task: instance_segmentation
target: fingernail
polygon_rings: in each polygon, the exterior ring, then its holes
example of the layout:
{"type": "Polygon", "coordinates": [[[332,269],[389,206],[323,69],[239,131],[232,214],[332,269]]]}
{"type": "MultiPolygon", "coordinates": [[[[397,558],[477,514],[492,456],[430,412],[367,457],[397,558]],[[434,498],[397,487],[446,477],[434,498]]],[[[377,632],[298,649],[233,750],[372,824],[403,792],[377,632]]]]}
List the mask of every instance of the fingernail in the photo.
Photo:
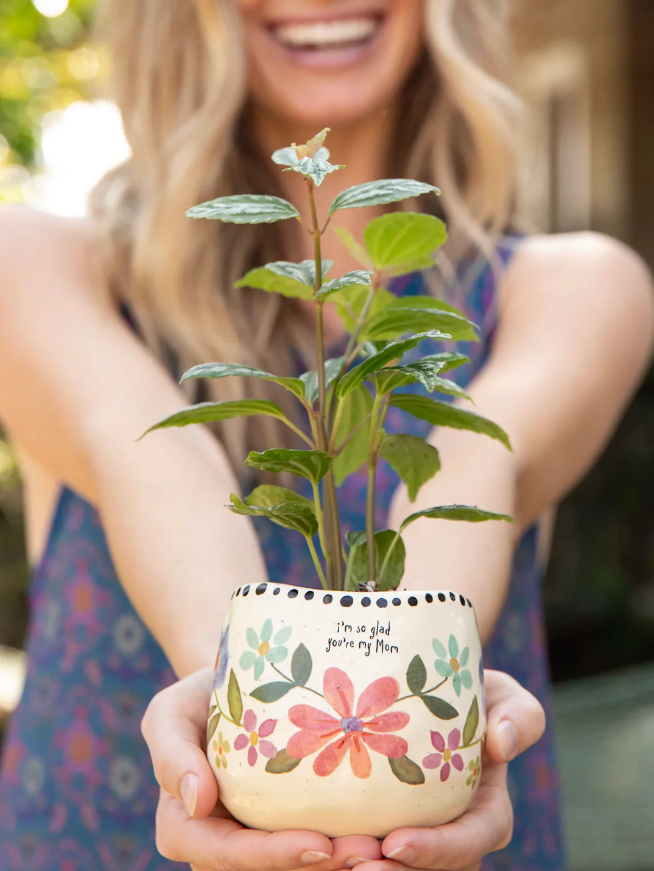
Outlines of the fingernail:
{"type": "Polygon", "coordinates": [[[517,753],[518,747],[518,734],[515,726],[510,720],[503,720],[498,724],[497,731],[497,737],[499,748],[505,761],[511,761],[517,753]]]}
{"type": "Polygon", "coordinates": [[[360,864],[365,863],[371,861],[371,860],[360,857],[353,857],[347,861],[346,866],[348,868],[353,868],[360,864]]]}
{"type": "Polygon", "coordinates": [[[405,863],[412,861],[415,857],[415,850],[407,846],[401,846],[387,855],[387,858],[397,860],[405,863]]]}
{"type": "Polygon", "coordinates": [[[323,852],[315,851],[307,851],[300,855],[301,861],[305,864],[314,864],[318,862],[329,860],[331,857],[330,855],[323,852]]]}
{"type": "Polygon", "coordinates": [[[189,816],[192,817],[195,811],[197,803],[199,779],[195,774],[189,773],[182,779],[179,790],[182,803],[189,816]]]}

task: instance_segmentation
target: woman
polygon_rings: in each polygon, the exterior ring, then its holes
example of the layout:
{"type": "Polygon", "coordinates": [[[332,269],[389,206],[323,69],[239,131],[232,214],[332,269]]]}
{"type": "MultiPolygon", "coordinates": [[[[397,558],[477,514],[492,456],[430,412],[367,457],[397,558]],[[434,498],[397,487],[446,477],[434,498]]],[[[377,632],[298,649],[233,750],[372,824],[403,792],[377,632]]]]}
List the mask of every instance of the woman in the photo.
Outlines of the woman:
{"type": "MultiPolygon", "coordinates": [[[[163,4],[157,0],[111,0],[105,7],[115,58],[117,96],[134,156],[99,187],[90,222],[65,221],[19,210],[3,214],[0,239],[0,415],[15,444],[25,477],[30,553],[38,567],[33,581],[29,671],[24,697],[8,735],[0,792],[0,868],[157,868],[150,829],[157,795],[137,726],[148,699],[172,680],[210,664],[230,591],[239,580],[289,579],[311,585],[314,573],[289,539],[253,527],[224,511],[225,496],[235,488],[246,446],[271,438],[262,428],[225,427],[218,439],[200,427],[157,434],[136,445],[134,437],[187,402],[170,374],[211,358],[291,371],[310,343],[311,309],[253,291],[233,290],[233,283],[251,266],[282,257],[296,261],[310,254],[287,227],[235,228],[184,219],[186,207],[216,196],[247,191],[278,193],[301,204],[295,173],[278,174],[265,156],[330,124],[330,149],[340,164],[339,188],[392,174],[438,182],[451,236],[449,259],[455,273],[465,272],[466,307],[483,326],[483,339],[466,377],[478,410],[504,426],[516,447],[512,455],[471,435],[434,432],[445,470],[421,491],[420,504],[466,502],[515,515],[521,542],[510,527],[415,523],[407,537],[408,574],[417,586],[458,588],[475,602],[490,664],[513,674],[547,705],[547,674],[538,588],[540,564],[536,525],[589,468],[610,435],[649,360],[654,318],[650,280],[638,258],[619,244],[591,235],[521,240],[509,234],[515,218],[515,100],[507,84],[504,4],[493,0],[207,0],[163,4]],[[480,271],[464,270],[477,249],[493,260],[480,271]]],[[[511,765],[516,814],[515,839],[494,867],[556,870],[564,867],[550,736],[511,765]]],[[[407,493],[386,469],[378,509],[391,523],[406,513],[407,493]]],[[[433,847],[385,861],[388,868],[443,866],[433,847]]],[[[337,274],[355,266],[335,235],[325,246],[337,274]]],[[[357,236],[376,210],[346,210],[338,222],[357,236]]],[[[252,853],[240,846],[238,855],[215,856],[215,867],[247,868],[252,853]]],[[[344,500],[353,517],[363,513],[363,487],[352,487],[344,500]]],[[[290,856],[266,853],[256,867],[294,868],[290,856]]],[[[240,395],[241,378],[219,384],[221,397],[240,395]]],[[[415,276],[393,291],[414,292],[432,277],[415,276]]],[[[174,858],[197,860],[182,834],[174,858]]],[[[154,739],[153,754],[164,771],[172,762],[154,739]]],[[[319,190],[319,208],[335,191],[330,179],[319,190]]],[[[337,317],[327,325],[336,345],[342,333],[337,317]]],[[[179,793],[191,811],[197,785],[179,793]]],[[[178,690],[201,699],[202,682],[178,690]]],[[[377,860],[377,852],[346,855],[377,860]]]]}

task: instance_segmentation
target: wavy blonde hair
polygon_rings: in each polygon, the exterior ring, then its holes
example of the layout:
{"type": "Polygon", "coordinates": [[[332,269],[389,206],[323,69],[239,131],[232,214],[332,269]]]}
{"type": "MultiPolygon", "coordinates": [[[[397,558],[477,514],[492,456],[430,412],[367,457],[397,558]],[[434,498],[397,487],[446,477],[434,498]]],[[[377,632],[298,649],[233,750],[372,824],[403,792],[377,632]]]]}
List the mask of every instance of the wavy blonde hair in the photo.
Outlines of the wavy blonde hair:
{"type": "MultiPolygon", "coordinates": [[[[188,221],[186,208],[215,197],[247,192],[281,194],[270,163],[248,135],[244,54],[241,43],[239,15],[232,0],[183,0],[107,0],[100,24],[113,52],[115,94],[133,156],[105,178],[95,191],[91,203],[105,246],[109,279],[119,298],[128,303],[146,342],[162,357],[172,358],[178,370],[208,360],[239,362],[279,372],[291,370],[298,356],[308,356],[306,325],[292,301],[256,290],[233,289],[234,282],[255,265],[282,258],[289,248],[288,228],[277,225],[233,226],[211,221],[188,221]]],[[[516,184],[515,119],[519,104],[509,84],[510,57],[506,0],[425,0],[426,49],[413,72],[401,100],[392,172],[434,183],[442,189],[441,208],[451,233],[450,257],[456,260],[471,245],[486,253],[493,252],[495,238],[513,222],[516,184]]],[[[220,434],[232,459],[242,463],[244,447],[273,444],[275,421],[262,420],[249,429],[243,421],[234,421],[220,434]]],[[[205,389],[212,398],[239,398],[245,395],[265,395],[276,386],[250,379],[231,378],[213,382],[205,389]]]]}

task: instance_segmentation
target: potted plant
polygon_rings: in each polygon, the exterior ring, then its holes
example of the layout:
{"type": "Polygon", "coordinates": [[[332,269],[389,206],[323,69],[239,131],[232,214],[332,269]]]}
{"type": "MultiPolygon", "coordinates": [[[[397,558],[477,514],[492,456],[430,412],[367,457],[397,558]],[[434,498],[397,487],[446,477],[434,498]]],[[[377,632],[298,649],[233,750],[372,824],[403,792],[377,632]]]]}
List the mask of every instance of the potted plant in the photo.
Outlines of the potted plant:
{"type": "MultiPolygon", "coordinates": [[[[331,262],[322,259],[321,240],[334,215],[342,209],[386,204],[439,192],[434,186],[407,179],[378,180],[344,190],[335,197],[322,224],[315,208],[314,188],[339,167],[330,163],[324,130],[307,143],[275,151],[272,161],[304,176],[310,209],[314,258],[297,263],[279,261],[251,270],[237,284],[314,302],[316,318],[316,370],[284,378],[240,364],[210,363],[193,367],[182,378],[262,377],[292,394],[306,419],[304,427],[271,401],[256,399],[203,403],[173,414],[147,431],[263,414],[279,418],[305,445],[249,453],[246,466],[271,473],[288,473],[301,479],[308,495],[280,486],[260,484],[244,499],[233,493],[228,509],[237,514],[267,518],[304,536],[323,591],[268,583],[241,586],[234,592],[220,642],[207,735],[207,752],[219,782],[222,803],[243,824],[268,830],[313,829],[331,836],[366,834],[381,837],[401,826],[439,825],[464,812],[477,788],[485,723],[481,649],[473,607],[468,599],[452,591],[399,592],[404,570],[403,530],[420,518],[469,521],[512,520],[507,516],[457,504],[413,512],[397,530],[375,530],[375,474],[380,457],[390,464],[407,486],[411,500],[441,466],[436,448],[414,435],[388,435],[383,428],[390,405],[437,426],[449,426],[490,436],[511,449],[507,434],[495,423],[461,407],[401,389],[418,382],[428,391],[466,399],[467,393],[443,375],[468,359],[449,349],[402,365],[402,356],[425,340],[476,341],[475,325],[452,306],[428,295],[397,298],[383,287],[389,278],[433,266],[433,252],[447,240],[444,222],[428,214],[393,212],[369,221],[361,245],[345,230],[336,230],[362,268],[330,279],[331,262]],[[365,463],[367,468],[366,529],[341,534],[336,487],[365,463]],[[324,305],[336,305],[350,336],[343,356],[325,360],[324,305]]],[[[302,219],[293,204],[279,197],[244,195],[217,199],[189,209],[188,216],[243,224],[302,219]]]]}

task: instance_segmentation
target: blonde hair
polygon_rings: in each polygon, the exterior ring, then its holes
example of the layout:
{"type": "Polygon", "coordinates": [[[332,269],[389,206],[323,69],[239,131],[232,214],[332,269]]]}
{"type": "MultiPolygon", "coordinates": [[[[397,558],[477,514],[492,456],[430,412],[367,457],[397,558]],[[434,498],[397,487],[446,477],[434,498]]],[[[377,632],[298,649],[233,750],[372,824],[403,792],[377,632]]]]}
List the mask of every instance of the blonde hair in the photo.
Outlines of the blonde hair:
{"type": "MultiPolygon", "coordinates": [[[[307,356],[307,328],[292,302],[261,291],[233,288],[234,282],[253,266],[283,257],[290,243],[278,225],[233,226],[214,221],[189,221],[185,216],[186,208],[215,197],[246,192],[280,194],[272,166],[248,134],[244,60],[238,12],[231,0],[183,0],[108,0],[100,22],[114,55],[114,87],[133,156],[102,181],[92,196],[93,211],[106,247],[109,278],[119,297],[129,304],[146,342],[160,355],[172,355],[178,370],[209,360],[239,362],[278,372],[291,370],[298,356],[307,356]]],[[[513,221],[516,180],[515,119],[518,103],[509,85],[509,50],[505,0],[426,0],[426,51],[414,70],[401,102],[393,172],[437,184],[442,190],[441,207],[451,232],[450,256],[455,260],[471,245],[488,254],[493,251],[495,238],[513,221]]],[[[234,420],[220,434],[234,462],[243,461],[244,449],[261,442],[274,447],[274,421],[258,420],[256,428],[234,420]]],[[[265,395],[276,387],[251,379],[227,378],[204,387],[211,398],[239,398],[245,395],[265,395]]]]}

